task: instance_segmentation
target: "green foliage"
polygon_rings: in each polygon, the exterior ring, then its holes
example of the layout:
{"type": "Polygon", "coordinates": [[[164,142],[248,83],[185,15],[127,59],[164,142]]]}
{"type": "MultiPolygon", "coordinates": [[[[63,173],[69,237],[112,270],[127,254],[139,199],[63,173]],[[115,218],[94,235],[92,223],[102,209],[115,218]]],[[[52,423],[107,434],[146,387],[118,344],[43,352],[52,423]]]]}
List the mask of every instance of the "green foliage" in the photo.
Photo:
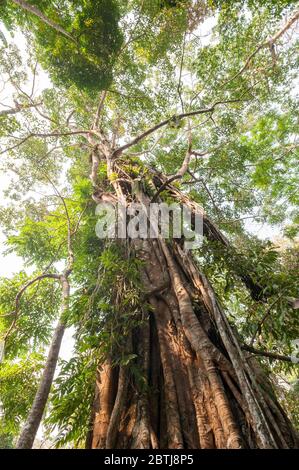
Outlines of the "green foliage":
{"type": "Polygon", "coordinates": [[[273,10],[276,15],[279,15],[285,7],[287,7],[296,4],[296,0],[248,0],[250,1],[242,0],[211,0],[211,2],[214,6],[219,7],[228,11],[228,12],[235,11],[240,11],[240,9],[246,5],[251,9],[258,9],[262,7],[266,6],[270,9],[273,10]]]}
{"type": "Polygon", "coordinates": [[[141,288],[139,272],[140,262],[132,255],[127,258],[124,252],[124,248],[114,244],[105,247],[99,257],[93,256],[94,271],[90,273],[90,278],[83,274],[81,282],[86,286],[74,298],[73,305],[71,312],[73,322],[80,322],[84,327],[81,331],[81,346],[82,351],[95,346],[101,350],[103,355],[113,353],[116,362],[122,359],[123,346],[132,329],[138,326],[143,321],[140,312],[140,304],[141,288]]]}
{"type": "Polygon", "coordinates": [[[70,442],[76,447],[84,447],[85,441],[89,428],[94,391],[94,378],[98,364],[96,355],[84,354],[74,356],[69,362],[63,361],[59,375],[55,381],[51,399],[51,413],[45,422],[48,433],[55,430],[58,425],[59,431],[55,441],[57,447],[61,447],[70,442]]]}
{"type": "MultiPolygon", "coordinates": [[[[41,354],[35,353],[28,355],[19,357],[18,361],[14,362],[6,361],[0,365],[0,389],[1,403],[3,411],[3,415],[0,424],[0,435],[7,435],[8,444],[11,446],[10,436],[16,435],[18,432],[22,423],[26,418],[35,394],[40,375],[44,362],[44,358],[41,354]]],[[[0,441],[0,446],[4,445],[0,441]]]]}
{"type": "MultiPolygon", "coordinates": [[[[54,384],[54,389],[51,399],[51,408],[49,416],[46,421],[49,433],[59,426],[59,432],[56,438],[56,443],[58,447],[64,446],[71,442],[75,447],[83,447],[89,427],[94,390],[94,381],[96,369],[108,354],[115,364],[132,368],[134,374],[139,377],[140,373],[135,363],[136,355],[125,353],[125,344],[132,331],[142,324],[143,319],[140,314],[139,269],[139,262],[133,257],[125,259],[123,247],[114,244],[104,249],[99,257],[93,256],[94,278],[89,274],[82,275],[81,283],[86,284],[86,288],[79,289],[73,297],[68,319],[69,324],[80,325],[77,333],[75,346],[76,354],[69,362],[62,361],[60,373],[54,384]]],[[[81,261],[89,255],[83,251],[81,261]]]]}
{"type": "MultiPolygon", "coordinates": [[[[298,268],[298,249],[282,249],[269,242],[262,242],[258,240],[243,240],[237,251],[231,248],[224,252],[219,244],[205,243],[199,253],[200,259],[204,266],[205,272],[213,284],[219,297],[226,308],[228,317],[232,323],[238,328],[238,333],[243,342],[249,344],[254,337],[260,349],[291,355],[292,351],[292,341],[298,337],[298,321],[297,314],[290,304],[290,300],[298,295],[298,282],[295,274],[298,268]],[[256,293],[257,297],[254,301],[240,279],[244,272],[250,274],[256,286],[260,286],[261,290],[256,293]]],[[[292,373],[294,369],[294,364],[270,360],[271,365],[275,370],[284,373],[292,373]]],[[[269,359],[263,361],[269,366],[269,359]]]]}
{"type": "Polygon", "coordinates": [[[74,83],[80,88],[98,90],[107,88],[111,82],[113,63],[122,43],[122,37],[118,27],[119,14],[116,2],[109,0],[92,0],[83,2],[75,1],[70,3],[65,1],[59,2],[59,10],[54,2],[37,1],[31,2],[39,8],[41,12],[64,29],[72,36],[73,40],[65,36],[46,24],[36,16],[22,10],[11,2],[8,2],[1,16],[8,26],[16,21],[20,25],[29,27],[34,34],[38,45],[37,56],[41,63],[49,72],[53,81],[64,86],[74,83]]]}
{"type": "Polygon", "coordinates": [[[2,435],[2,423],[0,420],[0,428],[1,432],[0,437],[0,449],[10,449],[14,447],[13,442],[13,435],[4,432],[2,435]]]}
{"type": "Polygon", "coordinates": [[[2,116],[0,116],[0,137],[6,135],[7,132],[12,133],[18,130],[19,130],[19,125],[17,121],[14,116],[4,115],[2,116]]]}
{"type": "MultiPolygon", "coordinates": [[[[31,285],[25,292],[21,298],[19,312],[17,312],[18,318],[15,326],[7,340],[5,346],[5,357],[13,360],[20,355],[33,351],[38,351],[49,343],[53,329],[53,323],[57,318],[60,300],[60,290],[53,280],[49,279],[45,279],[37,283],[31,285]]],[[[22,271],[11,279],[1,279],[0,286],[0,337],[2,339],[12,323],[15,319],[15,303],[16,295],[31,278],[22,271]]]]}

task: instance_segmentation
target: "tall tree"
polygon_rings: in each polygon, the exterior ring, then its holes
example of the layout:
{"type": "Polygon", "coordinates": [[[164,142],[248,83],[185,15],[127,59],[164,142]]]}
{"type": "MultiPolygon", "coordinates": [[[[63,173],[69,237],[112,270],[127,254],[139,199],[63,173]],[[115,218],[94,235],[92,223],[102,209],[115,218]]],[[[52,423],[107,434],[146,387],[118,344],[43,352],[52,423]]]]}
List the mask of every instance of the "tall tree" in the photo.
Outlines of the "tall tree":
{"type": "MultiPolygon", "coordinates": [[[[21,27],[35,51],[29,61],[33,72],[20,71],[22,61],[13,45],[4,43],[1,70],[14,89],[16,103],[0,115],[3,122],[2,164],[17,175],[19,186],[10,196],[22,201],[26,212],[16,211],[15,205],[2,209],[1,218],[12,250],[37,268],[37,275],[21,287],[22,294],[44,276],[63,282],[63,318],[54,334],[43,374],[17,446],[31,447],[48,401],[47,426],[59,429],[59,444],[67,443],[96,448],[297,448],[299,436],[279,400],[269,370],[293,374],[295,366],[291,359],[291,342],[299,333],[292,302],[298,295],[298,286],[288,250],[280,251],[245,232],[244,220],[249,216],[271,223],[288,223],[286,233],[294,238],[298,224],[296,120],[296,100],[293,92],[298,11],[292,2],[194,2],[113,1],[80,2],[48,2],[7,1],[0,9],[7,28],[21,27]],[[180,203],[203,219],[204,245],[192,251],[184,251],[184,237],[97,239],[95,205],[103,202],[133,208],[136,202],[147,219],[151,202],[180,203]],[[75,355],[61,366],[60,373],[50,393],[64,328],[72,325],[75,329],[75,355]],[[39,64],[48,71],[54,85],[37,97],[35,81],[39,64]],[[42,186],[47,193],[33,200],[31,190],[42,186]],[[66,270],[60,275],[56,264],[68,258],[66,270]],[[33,77],[31,92],[25,91],[26,74],[33,77]],[[74,292],[68,291],[70,274],[74,292]]],[[[34,319],[25,317],[35,297],[27,296],[21,306],[14,290],[2,299],[2,327],[7,362],[40,349],[42,341],[34,329],[34,319]],[[20,335],[18,348],[12,340],[20,335]],[[22,327],[28,332],[22,339],[22,327]],[[32,345],[34,334],[39,339],[32,345]]],[[[52,327],[45,334],[44,343],[51,342],[52,327]]],[[[11,401],[2,397],[9,417],[11,401]]],[[[58,316],[57,299],[52,307],[58,316]]]]}

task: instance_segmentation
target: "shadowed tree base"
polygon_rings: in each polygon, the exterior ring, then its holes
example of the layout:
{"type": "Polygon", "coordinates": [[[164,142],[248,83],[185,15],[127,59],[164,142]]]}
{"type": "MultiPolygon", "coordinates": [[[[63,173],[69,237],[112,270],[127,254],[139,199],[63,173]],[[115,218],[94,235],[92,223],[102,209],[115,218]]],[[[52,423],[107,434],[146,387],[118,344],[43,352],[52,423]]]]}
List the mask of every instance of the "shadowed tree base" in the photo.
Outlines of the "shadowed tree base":
{"type": "Polygon", "coordinates": [[[137,380],[127,367],[112,367],[108,360],[99,370],[97,379],[93,426],[89,444],[93,448],[150,448],[154,449],[241,448],[293,448],[299,443],[289,420],[277,401],[271,386],[255,361],[244,356],[207,280],[198,270],[190,253],[186,255],[175,242],[171,250],[163,240],[139,241],[135,243],[136,256],[145,262],[142,277],[151,311],[142,327],[132,333],[129,350],[138,356],[138,363],[144,382],[137,380]]]}

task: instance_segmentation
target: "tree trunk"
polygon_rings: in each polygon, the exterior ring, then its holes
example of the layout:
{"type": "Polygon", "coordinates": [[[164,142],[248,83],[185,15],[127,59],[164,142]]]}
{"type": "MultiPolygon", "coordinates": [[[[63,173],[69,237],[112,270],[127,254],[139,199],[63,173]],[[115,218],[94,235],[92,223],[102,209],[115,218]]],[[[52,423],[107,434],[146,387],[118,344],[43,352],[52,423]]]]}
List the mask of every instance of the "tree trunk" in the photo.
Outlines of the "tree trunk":
{"type": "Polygon", "coordinates": [[[32,448],[36,435],[44,413],[50,391],[54,376],[59,355],[61,345],[65,329],[65,325],[63,319],[63,314],[68,306],[70,287],[68,279],[64,277],[62,280],[62,314],[55,329],[52,339],[45,366],[37,392],[25,424],[19,437],[16,447],[20,449],[32,448]]]}
{"type": "MultiPolygon", "coordinates": [[[[128,367],[112,367],[109,359],[99,367],[93,411],[94,415],[92,448],[142,448],[165,449],[230,448],[290,448],[298,446],[298,438],[288,418],[278,403],[267,379],[258,366],[241,348],[207,279],[200,271],[191,253],[183,250],[181,240],[174,240],[169,244],[161,238],[131,241],[131,246],[134,250],[137,258],[143,261],[141,275],[148,305],[146,319],[141,326],[132,332],[131,353],[138,355],[135,363],[143,377],[142,386],[128,367]]],[[[146,207],[152,199],[143,190],[132,198],[132,186],[122,181],[112,183],[119,201],[139,199],[146,207]]],[[[209,219],[205,217],[204,222],[205,234],[211,238],[226,241],[209,219]]],[[[169,185],[168,190],[178,200],[192,207],[193,211],[200,210],[187,197],[169,185]]],[[[157,174],[153,179],[156,190],[163,182],[157,174]]],[[[112,162],[107,158],[110,171],[116,171],[112,162]]],[[[145,300],[142,309],[146,310],[145,300]]]]}

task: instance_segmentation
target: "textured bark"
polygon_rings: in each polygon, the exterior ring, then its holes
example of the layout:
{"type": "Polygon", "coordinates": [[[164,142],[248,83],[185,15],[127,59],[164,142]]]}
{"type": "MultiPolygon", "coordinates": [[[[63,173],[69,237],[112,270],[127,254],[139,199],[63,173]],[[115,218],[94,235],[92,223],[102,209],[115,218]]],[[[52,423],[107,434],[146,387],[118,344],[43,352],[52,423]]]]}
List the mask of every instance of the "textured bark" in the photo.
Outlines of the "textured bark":
{"type": "MultiPolygon", "coordinates": [[[[182,240],[173,240],[169,244],[162,238],[130,241],[130,249],[143,262],[140,274],[146,296],[142,305],[143,315],[147,308],[148,313],[142,327],[136,327],[132,333],[132,351],[137,357],[134,365],[139,368],[146,386],[141,387],[129,367],[118,370],[109,364],[105,364],[106,375],[113,377],[113,384],[109,385],[110,394],[105,381],[98,382],[94,406],[95,411],[93,448],[175,448],[179,449],[214,448],[285,448],[298,447],[298,438],[261,369],[241,348],[232,330],[209,282],[201,272],[190,251],[186,254],[181,247],[182,240]]],[[[123,182],[120,170],[118,182],[114,179],[113,186],[119,202],[139,201],[147,208],[152,198],[142,189],[132,191],[133,183],[123,182]]],[[[211,239],[227,244],[226,240],[209,218],[203,214],[205,234],[211,239]]],[[[167,191],[176,200],[188,205],[194,212],[203,210],[174,187],[170,186],[167,191]]],[[[107,146],[100,149],[107,159],[109,173],[116,171],[107,146]]],[[[164,183],[161,175],[154,174],[152,180],[155,192],[164,183]]]]}
{"type": "Polygon", "coordinates": [[[150,339],[141,331],[135,330],[135,352],[138,356],[149,390],[136,395],[136,384],[128,368],[126,390],[122,384],[120,373],[116,381],[118,390],[117,397],[111,391],[109,395],[109,413],[105,412],[107,399],[101,399],[101,394],[105,394],[106,384],[101,385],[96,405],[100,413],[105,413],[106,421],[101,425],[96,417],[94,428],[94,435],[101,433],[101,445],[97,445],[98,439],[94,438],[93,447],[142,448],[279,448],[297,447],[297,437],[288,419],[273,396],[265,395],[266,380],[257,369],[257,365],[240,356],[231,332],[223,320],[216,319],[220,314],[212,289],[206,285],[190,255],[187,262],[181,258],[178,263],[180,248],[175,252],[166,246],[164,240],[135,242],[136,255],[146,263],[142,273],[143,282],[149,293],[149,303],[152,308],[145,328],[149,333],[150,339]],[[108,427],[115,408],[118,421],[118,429],[113,422],[113,439],[109,438],[108,427]],[[193,299],[189,292],[198,292],[199,298],[193,299]],[[134,426],[128,416],[134,410],[134,426]],[[185,265],[185,272],[182,271],[181,265],[185,265]],[[200,284],[203,291],[197,290],[200,284]]]}
{"type": "MultiPolygon", "coordinates": [[[[32,448],[38,429],[44,413],[50,391],[54,376],[59,355],[61,344],[66,326],[60,318],[56,327],[53,335],[44,370],[33,403],[26,421],[18,440],[16,447],[20,449],[32,448]]],[[[70,289],[69,283],[67,279],[63,277],[62,282],[62,314],[63,314],[68,305],[68,301],[70,289]]]]}
{"type": "Polygon", "coordinates": [[[109,360],[104,364],[98,373],[98,377],[96,385],[95,408],[96,406],[93,428],[93,432],[92,447],[105,448],[106,444],[106,438],[108,430],[116,394],[116,370],[113,369],[109,360]],[[102,406],[97,406],[99,402],[102,406]]]}
{"type": "Polygon", "coordinates": [[[65,328],[64,324],[59,322],[55,330],[42,377],[31,409],[18,440],[16,447],[20,449],[32,448],[45,408],[53,380],[54,375],[59,354],[59,352],[65,328]]]}

